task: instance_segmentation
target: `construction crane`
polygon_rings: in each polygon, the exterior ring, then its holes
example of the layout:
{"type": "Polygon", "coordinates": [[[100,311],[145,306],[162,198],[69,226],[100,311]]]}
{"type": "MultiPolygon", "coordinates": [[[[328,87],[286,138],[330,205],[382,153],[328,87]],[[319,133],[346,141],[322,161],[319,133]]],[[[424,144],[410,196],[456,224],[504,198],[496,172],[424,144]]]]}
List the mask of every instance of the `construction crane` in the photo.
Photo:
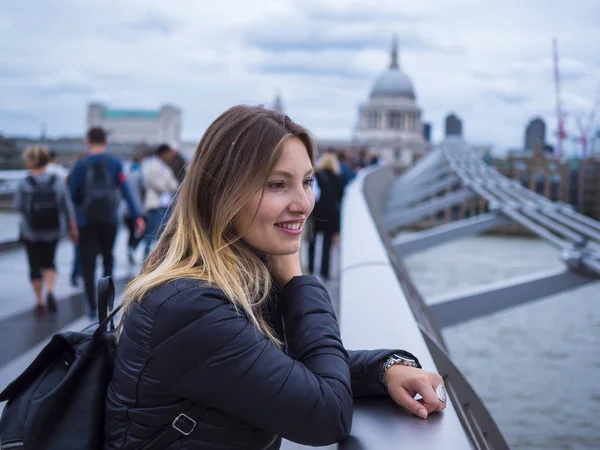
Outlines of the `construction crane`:
{"type": "Polygon", "coordinates": [[[596,113],[600,107],[600,83],[599,85],[597,94],[588,117],[587,126],[585,129],[586,133],[586,146],[584,152],[584,157],[587,156],[587,146],[591,140],[590,153],[594,151],[596,131],[595,122],[596,113]]]}
{"type": "Polygon", "coordinates": [[[557,39],[553,38],[554,73],[554,77],[556,96],[557,120],[557,141],[556,154],[557,158],[562,158],[562,142],[567,136],[565,129],[565,117],[562,111],[561,105],[560,90],[559,60],[557,39]]]}
{"type": "Polygon", "coordinates": [[[581,144],[581,155],[584,159],[592,152],[595,144],[595,119],[596,113],[600,105],[600,87],[599,85],[598,93],[593,102],[585,123],[582,122],[582,118],[578,117],[576,121],[579,131],[579,135],[571,139],[575,142],[581,144]]]}

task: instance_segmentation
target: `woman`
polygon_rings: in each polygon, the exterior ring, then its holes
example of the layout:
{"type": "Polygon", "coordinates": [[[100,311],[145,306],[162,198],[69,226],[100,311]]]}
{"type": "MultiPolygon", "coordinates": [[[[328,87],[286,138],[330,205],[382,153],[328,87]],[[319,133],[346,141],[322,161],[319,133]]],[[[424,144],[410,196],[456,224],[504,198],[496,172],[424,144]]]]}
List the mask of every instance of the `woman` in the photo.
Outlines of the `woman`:
{"type": "Polygon", "coordinates": [[[323,234],[320,274],[324,280],[328,280],[330,275],[330,251],[333,240],[340,230],[340,216],[341,202],[344,186],[339,162],[337,156],[333,153],[325,153],[320,160],[317,169],[316,177],[320,192],[319,198],[316,202],[310,221],[310,229],[308,234],[309,252],[309,272],[314,274],[315,244],[317,234],[323,234]]]}
{"type": "Polygon", "coordinates": [[[114,372],[106,399],[106,449],[135,449],[151,440],[159,441],[164,449],[279,449],[281,437],[303,444],[324,445],[343,440],[349,435],[352,417],[352,396],[389,395],[421,417],[444,408],[433,389],[443,383],[440,376],[402,364],[419,364],[408,352],[386,350],[347,352],[342,345],[338,326],[327,291],[314,277],[302,276],[299,254],[301,231],[313,207],[313,144],[307,131],[278,112],[238,105],[225,112],[209,126],[197,148],[171,218],[138,277],[130,283],[125,293],[126,314],[123,319],[114,372]],[[178,442],[160,440],[174,429],[178,442]],[[413,398],[417,391],[426,399],[422,404],[413,398]],[[392,354],[399,354],[400,363],[390,363],[392,354]]]}
{"type": "Polygon", "coordinates": [[[78,233],[72,204],[68,195],[63,181],[60,177],[46,173],[46,167],[51,158],[47,149],[41,146],[33,146],[26,149],[23,155],[25,166],[29,170],[29,174],[19,185],[14,198],[14,208],[22,213],[22,219],[20,225],[20,238],[24,243],[26,248],[30,270],[30,278],[36,299],[35,314],[40,315],[44,314],[47,306],[49,312],[54,313],[57,309],[54,291],[56,276],[56,271],[54,262],[57,244],[61,236],[61,216],[69,228],[71,240],[76,243],[78,233]],[[46,299],[42,298],[44,284],[46,288],[46,299]]]}

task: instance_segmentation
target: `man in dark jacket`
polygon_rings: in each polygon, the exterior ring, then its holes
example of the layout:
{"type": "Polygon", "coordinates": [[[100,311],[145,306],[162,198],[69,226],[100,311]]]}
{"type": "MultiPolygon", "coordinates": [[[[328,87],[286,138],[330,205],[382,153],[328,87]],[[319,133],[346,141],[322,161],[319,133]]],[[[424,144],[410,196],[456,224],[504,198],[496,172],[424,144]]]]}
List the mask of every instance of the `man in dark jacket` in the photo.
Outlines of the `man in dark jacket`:
{"type": "Polygon", "coordinates": [[[116,192],[119,188],[129,207],[130,214],[135,220],[138,233],[143,234],[145,224],[130,190],[123,168],[122,162],[116,157],[106,154],[107,142],[106,132],[101,128],[91,128],[87,134],[88,155],[77,161],[68,179],[70,195],[75,206],[78,226],[80,231],[79,242],[79,253],[88,303],[88,315],[92,318],[96,317],[95,280],[96,261],[98,253],[103,256],[104,276],[112,276],[113,262],[113,248],[116,237],[118,221],[118,203],[116,192]]]}

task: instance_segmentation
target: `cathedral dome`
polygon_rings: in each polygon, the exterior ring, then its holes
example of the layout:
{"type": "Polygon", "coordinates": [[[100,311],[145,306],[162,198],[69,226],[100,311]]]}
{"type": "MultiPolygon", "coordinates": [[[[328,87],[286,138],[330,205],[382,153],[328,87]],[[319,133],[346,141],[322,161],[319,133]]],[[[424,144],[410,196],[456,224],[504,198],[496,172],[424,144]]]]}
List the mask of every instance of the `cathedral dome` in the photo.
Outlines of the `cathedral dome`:
{"type": "Polygon", "coordinates": [[[414,87],[409,77],[399,69],[398,58],[398,51],[397,42],[394,40],[391,53],[391,61],[389,69],[378,77],[374,85],[370,95],[371,98],[390,97],[397,97],[415,99],[414,87]]]}

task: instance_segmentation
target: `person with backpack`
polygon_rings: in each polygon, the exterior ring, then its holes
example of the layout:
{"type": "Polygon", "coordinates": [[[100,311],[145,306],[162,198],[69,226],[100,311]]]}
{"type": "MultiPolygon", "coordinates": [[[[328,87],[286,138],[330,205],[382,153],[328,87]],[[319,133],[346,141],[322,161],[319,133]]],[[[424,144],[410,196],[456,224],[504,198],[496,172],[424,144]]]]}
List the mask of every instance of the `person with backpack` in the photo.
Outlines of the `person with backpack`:
{"type": "Polygon", "coordinates": [[[73,206],[62,178],[54,174],[47,173],[47,165],[50,160],[49,151],[43,146],[33,146],[26,149],[23,155],[24,163],[29,172],[28,176],[20,182],[14,198],[14,208],[21,213],[22,217],[20,225],[20,240],[25,243],[30,271],[30,278],[36,299],[35,314],[42,315],[47,310],[52,313],[57,311],[57,303],[54,294],[54,289],[56,277],[55,256],[57,245],[62,233],[64,223],[68,228],[71,240],[76,243],[78,237],[78,233],[73,206]],[[46,298],[42,298],[44,285],[46,289],[46,298]]]}
{"type": "Polygon", "coordinates": [[[96,317],[95,279],[96,261],[98,254],[102,255],[103,261],[104,276],[112,276],[113,266],[113,248],[117,233],[119,201],[117,190],[120,190],[127,203],[130,213],[136,224],[136,229],[139,234],[144,233],[145,224],[131,191],[120,159],[106,153],[107,137],[105,130],[95,126],[89,130],[86,138],[89,154],[79,160],[75,165],[69,178],[69,190],[76,209],[77,221],[80,230],[79,253],[88,304],[88,314],[90,318],[96,317]]]}

